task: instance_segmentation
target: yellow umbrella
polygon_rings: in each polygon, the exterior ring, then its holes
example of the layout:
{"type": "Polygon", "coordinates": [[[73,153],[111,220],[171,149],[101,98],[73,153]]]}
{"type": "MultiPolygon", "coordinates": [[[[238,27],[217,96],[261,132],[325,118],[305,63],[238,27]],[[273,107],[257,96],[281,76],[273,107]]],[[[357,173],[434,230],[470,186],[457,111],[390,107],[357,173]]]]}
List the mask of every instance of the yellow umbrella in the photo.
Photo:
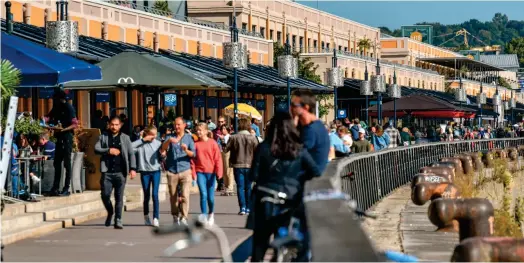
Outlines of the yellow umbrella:
{"type": "MultiPolygon", "coordinates": [[[[243,103],[238,103],[238,110],[239,118],[252,118],[256,119],[260,121],[262,120],[262,116],[253,106],[243,103]]],[[[225,112],[228,117],[234,118],[234,104],[231,104],[225,108],[225,112]]]]}

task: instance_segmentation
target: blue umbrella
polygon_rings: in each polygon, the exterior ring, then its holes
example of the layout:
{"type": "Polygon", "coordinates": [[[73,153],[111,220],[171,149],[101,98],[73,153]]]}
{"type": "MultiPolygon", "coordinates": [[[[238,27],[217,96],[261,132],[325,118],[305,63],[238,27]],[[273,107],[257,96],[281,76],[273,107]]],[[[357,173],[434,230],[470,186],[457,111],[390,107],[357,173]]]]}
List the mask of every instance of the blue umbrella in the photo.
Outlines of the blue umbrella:
{"type": "Polygon", "coordinates": [[[77,59],[70,56],[31,42],[15,36],[1,32],[1,59],[8,59],[15,67],[21,71],[21,82],[19,87],[49,87],[58,86],[59,84],[71,81],[90,80],[99,80],[103,77],[99,67],[77,59]]]}

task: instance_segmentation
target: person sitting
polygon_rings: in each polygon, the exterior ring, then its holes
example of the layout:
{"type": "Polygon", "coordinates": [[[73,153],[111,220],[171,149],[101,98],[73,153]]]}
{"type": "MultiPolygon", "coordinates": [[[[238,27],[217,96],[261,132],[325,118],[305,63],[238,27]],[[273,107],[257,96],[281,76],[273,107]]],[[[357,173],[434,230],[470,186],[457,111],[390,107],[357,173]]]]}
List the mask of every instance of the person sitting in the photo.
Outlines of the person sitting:
{"type": "Polygon", "coordinates": [[[301,202],[305,183],[308,180],[321,175],[321,171],[307,149],[303,147],[299,133],[290,114],[286,112],[277,112],[269,126],[266,139],[256,149],[249,174],[250,180],[255,182],[253,207],[255,212],[249,216],[247,228],[253,229],[253,244],[251,262],[261,262],[268,248],[271,235],[277,232],[280,227],[288,227],[292,215],[301,202]],[[285,195],[283,204],[266,203],[262,201],[265,196],[273,198],[276,192],[280,197],[285,195]]]}
{"type": "Polygon", "coordinates": [[[42,153],[45,157],[44,156],[45,160],[53,160],[55,155],[55,150],[56,146],[55,143],[49,140],[49,134],[47,133],[42,133],[41,135],[40,133],[39,144],[40,146],[43,151],[42,152],[42,153]]]}

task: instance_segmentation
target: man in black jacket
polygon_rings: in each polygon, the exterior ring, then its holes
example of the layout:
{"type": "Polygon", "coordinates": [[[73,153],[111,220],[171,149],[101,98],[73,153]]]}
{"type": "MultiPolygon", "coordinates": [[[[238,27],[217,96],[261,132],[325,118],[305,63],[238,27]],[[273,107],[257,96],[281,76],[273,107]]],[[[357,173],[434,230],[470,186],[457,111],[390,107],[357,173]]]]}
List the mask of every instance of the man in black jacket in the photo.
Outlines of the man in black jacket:
{"type": "Polygon", "coordinates": [[[101,160],[101,170],[102,176],[100,181],[101,187],[101,194],[104,205],[108,213],[107,218],[105,222],[105,226],[110,226],[113,215],[115,213],[114,229],[123,229],[122,219],[123,199],[126,181],[128,173],[132,180],[136,175],[136,157],[133,151],[131,141],[128,135],[120,132],[122,122],[119,117],[114,116],[109,120],[109,132],[101,135],[95,146],[95,153],[102,155],[101,160]],[[110,198],[113,187],[115,192],[115,208],[114,210],[110,198]]]}

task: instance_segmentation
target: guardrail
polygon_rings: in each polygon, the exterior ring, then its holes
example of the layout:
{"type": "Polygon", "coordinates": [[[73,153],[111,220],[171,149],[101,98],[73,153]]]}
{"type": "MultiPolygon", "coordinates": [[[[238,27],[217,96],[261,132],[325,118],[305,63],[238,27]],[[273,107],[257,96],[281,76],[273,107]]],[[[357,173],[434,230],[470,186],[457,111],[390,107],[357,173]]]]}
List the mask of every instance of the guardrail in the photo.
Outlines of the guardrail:
{"type": "Polygon", "coordinates": [[[346,201],[340,197],[346,194],[356,201],[359,209],[367,210],[396,189],[410,182],[413,176],[418,172],[420,168],[435,162],[442,158],[466,152],[486,151],[496,148],[516,147],[524,144],[524,138],[505,138],[504,139],[476,140],[432,143],[388,149],[376,152],[357,154],[330,162],[322,177],[307,182],[304,195],[309,200],[305,202],[308,227],[310,232],[312,253],[315,261],[363,261],[363,256],[376,257],[377,252],[370,252],[368,246],[373,247],[367,235],[360,228],[351,214],[342,208],[346,201]],[[348,253],[338,253],[343,250],[348,253]]]}
{"type": "MultiPolygon", "coordinates": [[[[134,2],[126,0],[101,0],[108,3],[131,9],[141,10],[153,14],[168,17],[177,20],[190,23],[208,27],[222,30],[229,31],[230,27],[222,23],[218,23],[189,17],[175,14],[172,12],[156,9],[157,8],[141,5],[134,2]]],[[[265,38],[262,34],[258,32],[254,32],[238,28],[239,34],[251,36],[261,38],[265,38]]]]}

